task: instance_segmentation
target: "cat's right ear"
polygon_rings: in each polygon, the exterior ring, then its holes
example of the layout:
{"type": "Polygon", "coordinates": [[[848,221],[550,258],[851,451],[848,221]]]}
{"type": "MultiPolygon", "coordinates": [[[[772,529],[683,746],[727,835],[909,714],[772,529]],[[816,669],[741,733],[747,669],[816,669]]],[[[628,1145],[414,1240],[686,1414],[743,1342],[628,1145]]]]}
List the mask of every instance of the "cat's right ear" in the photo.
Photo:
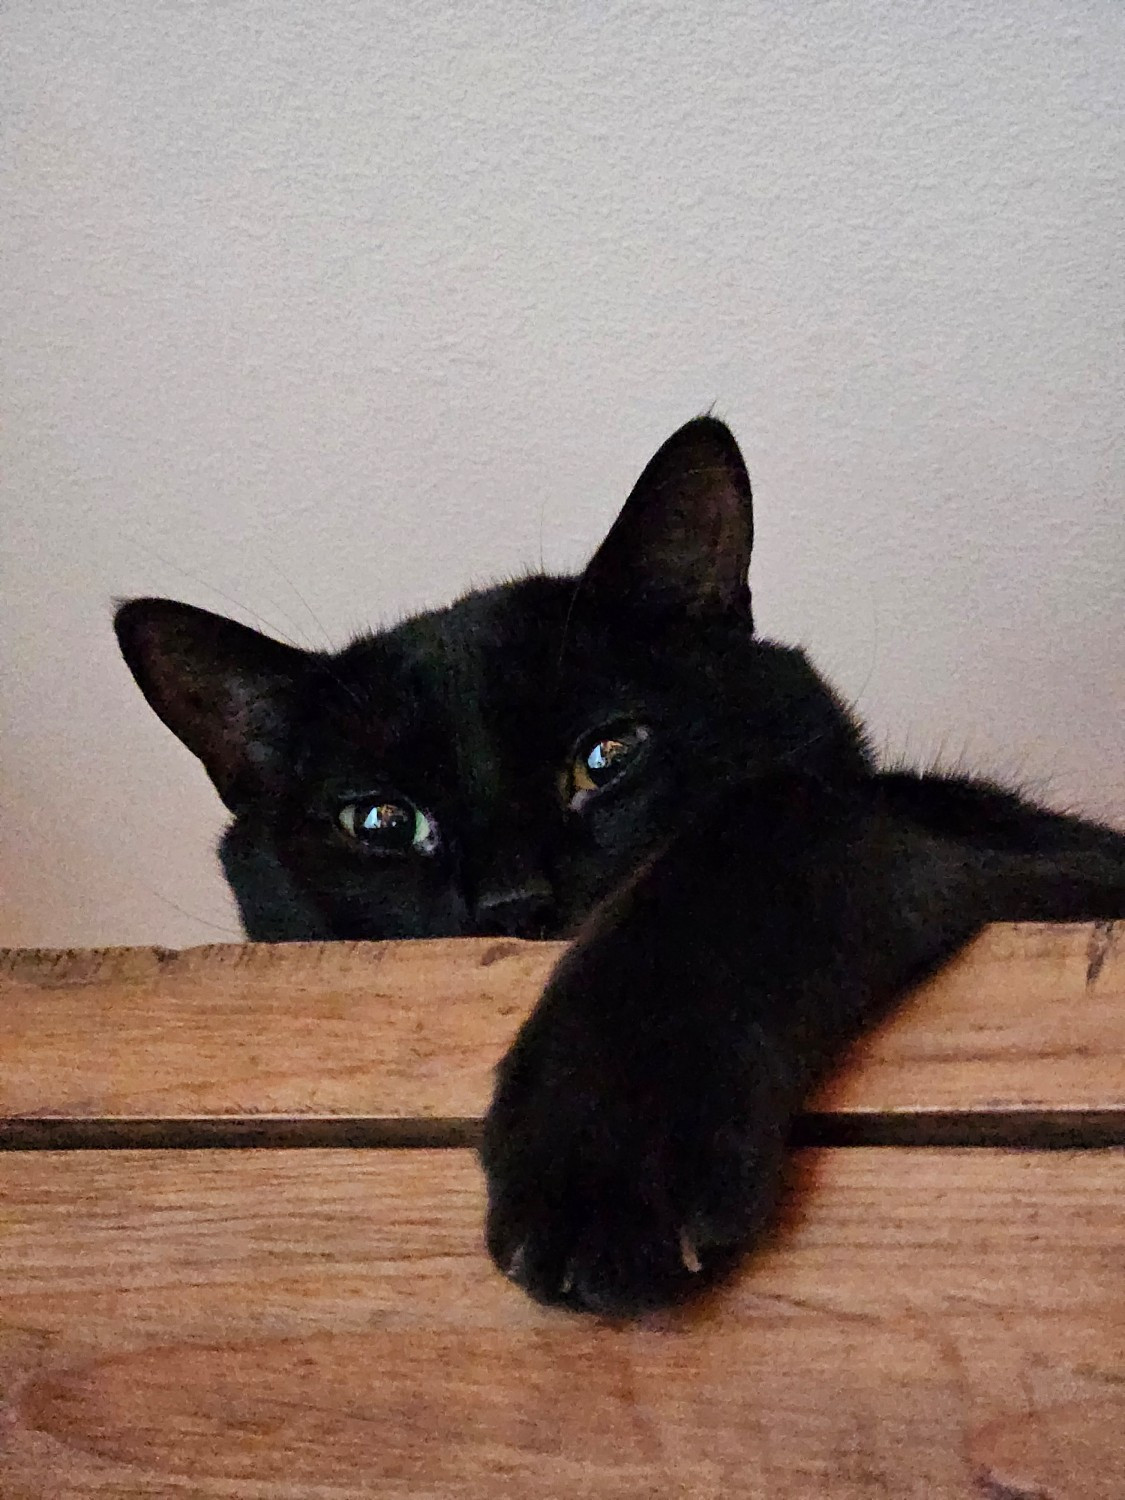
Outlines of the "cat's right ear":
{"type": "Polygon", "coordinates": [[[609,533],[585,571],[582,585],[593,594],[646,608],[670,608],[691,614],[736,613],[752,628],[751,599],[747,576],[753,540],[753,508],[750,482],[740,450],[727,425],[705,415],[688,422],[666,441],[643,471],[609,533]]]}
{"type": "Polygon", "coordinates": [[[202,761],[225,804],[233,812],[280,780],[285,763],[294,690],[309,661],[308,653],[275,641],[247,627],[202,609],[165,599],[144,598],[127,601],[116,610],[114,626],[122,654],[150,706],[173,733],[202,761]]]}

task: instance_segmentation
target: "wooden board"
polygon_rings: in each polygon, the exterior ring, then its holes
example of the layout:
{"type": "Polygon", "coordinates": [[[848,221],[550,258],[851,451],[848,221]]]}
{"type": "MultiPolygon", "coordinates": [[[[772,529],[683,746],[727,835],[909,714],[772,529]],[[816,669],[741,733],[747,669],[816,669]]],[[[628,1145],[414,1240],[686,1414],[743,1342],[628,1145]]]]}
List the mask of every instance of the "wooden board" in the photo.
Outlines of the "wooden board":
{"type": "Polygon", "coordinates": [[[783,1222],[771,1246],[709,1303],[624,1327],[534,1306],[491,1270],[480,1248],[481,1188],[474,1159],[464,1151],[7,1153],[0,1158],[0,1488],[5,1500],[83,1500],[87,1497],[288,1500],[493,1500],[497,1497],[731,1500],[944,1500],[949,1497],[1118,1500],[1125,1491],[1125,1153],[849,1150],[801,1153],[783,1222]]]}
{"type": "MultiPolygon", "coordinates": [[[[175,952],[149,949],[0,954],[0,1119],[301,1119],[476,1120],[488,1102],[492,1069],[534,1000],[562,946],[503,940],[461,940],[370,945],[226,945],[175,952]]],[[[1125,1105],[1125,922],[1069,926],[993,927],[856,1051],[854,1059],[811,1107],[841,1115],[921,1111],[1106,1110],[1125,1105]]]]}

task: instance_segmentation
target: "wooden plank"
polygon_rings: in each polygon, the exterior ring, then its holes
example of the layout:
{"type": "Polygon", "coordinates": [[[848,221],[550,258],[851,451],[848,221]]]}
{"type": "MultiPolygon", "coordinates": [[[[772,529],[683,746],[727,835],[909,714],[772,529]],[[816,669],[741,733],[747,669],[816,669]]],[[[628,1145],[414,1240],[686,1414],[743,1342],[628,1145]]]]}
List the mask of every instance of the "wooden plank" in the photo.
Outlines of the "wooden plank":
{"type": "Polygon", "coordinates": [[[480,1248],[481,1184],[468,1152],[9,1153],[0,1159],[0,1493],[8,1500],[191,1496],[196,1500],[492,1499],[511,1496],[720,1500],[944,1500],[944,1496],[1120,1500],[1125,1476],[1125,1153],[852,1150],[801,1153],[794,1189],[774,1242],[732,1285],[702,1305],[623,1326],[534,1306],[490,1269],[480,1248]]]}
{"type": "Polygon", "coordinates": [[[1125,1105],[1125,921],[1067,925],[994,925],[922,988],[895,1015],[854,1047],[847,1067],[824,1087],[814,1106],[835,1113],[976,1108],[982,1109],[1119,1108],[1125,1105]]]}
{"type": "MultiPolygon", "coordinates": [[[[489,1098],[491,1071],[559,955],[562,946],[487,939],[355,945],[227,945],[172,952],[150,949],[0,954],[0,1120],[34,1117],[82,1120],[330,1118],[398,1120],[477,1120],[489,1098]]],[[[862,1045],[812,1107],[846,1115],[904,1111],[1118,1110],[1125,1104],[1125,923],[1064,926],[999,926],[991,929],[862,1045]]]]}

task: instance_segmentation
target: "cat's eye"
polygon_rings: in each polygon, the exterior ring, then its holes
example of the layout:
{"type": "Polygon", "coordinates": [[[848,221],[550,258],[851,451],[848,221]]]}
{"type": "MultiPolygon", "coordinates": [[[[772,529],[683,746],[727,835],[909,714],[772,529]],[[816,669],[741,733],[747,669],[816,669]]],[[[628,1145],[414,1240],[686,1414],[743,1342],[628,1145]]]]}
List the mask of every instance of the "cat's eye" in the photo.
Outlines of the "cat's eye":
{"type": "Polygon", "coordinates": [[[618,727],[583,743],[576,752],[563,779],[563,795],[569,806],[575,808],[581,806],[589,797],[617,779],[636,759],[649,736],[649,730],[640,723],[618,727]]]}
{"type": "Polygon", "coordinates": [[[425,812],[405,800],[374,796],[346,804],[339,811],[337,820],[346,833],[358,843],[376,852],[433,854],[438,842],[436,828],[425,812]]]}

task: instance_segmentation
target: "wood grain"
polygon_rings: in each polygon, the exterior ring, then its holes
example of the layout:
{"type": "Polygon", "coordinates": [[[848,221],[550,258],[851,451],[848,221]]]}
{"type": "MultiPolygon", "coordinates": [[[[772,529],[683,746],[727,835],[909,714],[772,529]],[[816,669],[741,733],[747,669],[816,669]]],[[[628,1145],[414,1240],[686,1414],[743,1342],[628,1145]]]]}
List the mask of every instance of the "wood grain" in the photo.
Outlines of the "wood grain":
{"type": "Polygon", "coordinates": [[[7,1153],[0,1161],[0,1493],[8,1500],[150,1497],[488,1500],[506,1496],[750,1500],[944,1500],[948,1497],[1118,1500],[1125,1491],[1125,1153],[848,1150],[804,1153],[776,1241],[708,1304],[627,1327],[535,1307],[491,1270],[480,1249],[481,1185],[468,1152],[7,1153]]]}
{"type": "MultiPolygon", "coordinates": [[[[147,949],[0,954],[0,1119],[302,1119],[471,1120],[479,1118],[489,1098],[491,1073],[558,956],[561,946],[486,939],[357,945],[226,945],[175,952],[147,949]]],[[[992,928],[862,1045],[812,1107],[842,1115],[919,1111],[1114,1110],[1125,1106],[1125,923],[992,928]]]]}

